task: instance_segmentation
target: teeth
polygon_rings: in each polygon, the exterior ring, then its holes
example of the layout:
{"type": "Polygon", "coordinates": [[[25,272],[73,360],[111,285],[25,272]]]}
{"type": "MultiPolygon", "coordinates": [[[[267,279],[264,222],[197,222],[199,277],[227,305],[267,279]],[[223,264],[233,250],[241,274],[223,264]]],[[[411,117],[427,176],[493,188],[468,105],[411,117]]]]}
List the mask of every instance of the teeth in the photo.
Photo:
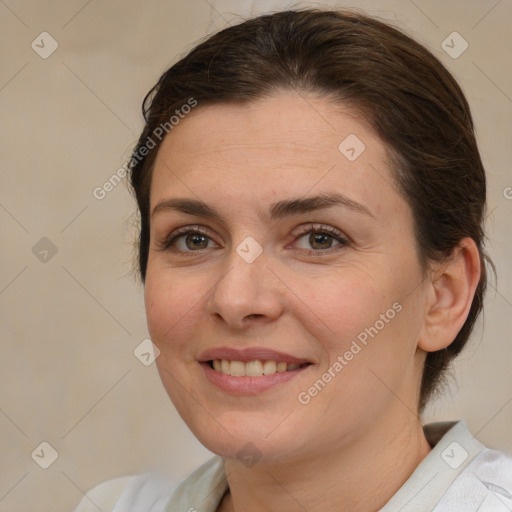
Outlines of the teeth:
{"type": "Polygon", "coordinates": [[[248,362],[244,365],[243,364],[241,365],[245,366],[245,376],[259,377],[263,375],[263,364],[258,360],[255,361],[248,362]]]}
{"type": "Polygon", "coordinates": [[[239,361],[232,361],[228,364],[230,364],[229,369],[229,374],[233,376],[245,376],[245,365],[243,362],[239,361]]]}
{"type": "Polygon", "coordinates": [[[277,363],[274,361],[265,361],[263,365],[263,374],[266,375],[270,375],[276,373],[276,367],[277,363]]]}
{"type": "Polygon", "coordinates": [[[269,360],[265,361],[256,360],[248,362],[223,360],[215,359],[213,362],[213,368],[227,375],[242,377],[241,376],[261,377],[263,375],[271,375],[277,372],[283,372],[295,370],[301,367],[301,365],[294,363],[278,362],[269,360]]]}
{"type": "Polygon", "coordinates": [[[283,362],[278,362],[277,365],[277,372],[285,372],[287,369],[287,363],[283,362]]]}

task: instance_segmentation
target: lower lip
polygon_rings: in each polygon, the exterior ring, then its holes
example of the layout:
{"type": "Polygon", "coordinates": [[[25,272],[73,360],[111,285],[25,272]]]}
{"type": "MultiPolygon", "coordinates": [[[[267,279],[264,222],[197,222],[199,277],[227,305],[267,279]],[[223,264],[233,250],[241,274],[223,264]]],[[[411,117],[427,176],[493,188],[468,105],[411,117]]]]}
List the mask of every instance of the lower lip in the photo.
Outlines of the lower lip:
{"type": "Polygon", "coordinates": [[[271,375],[263,375],[260,377],[241,376],[243,377],[230,376],[211,368],[208,362],[200,363],[204,370],[209,381],[224,391],[236,394],[245,395],[256,395],[272,387],[285,383],[289,381],[307,369],[311,364],[294,370],[283,372],[277,372],[271,375]]]}

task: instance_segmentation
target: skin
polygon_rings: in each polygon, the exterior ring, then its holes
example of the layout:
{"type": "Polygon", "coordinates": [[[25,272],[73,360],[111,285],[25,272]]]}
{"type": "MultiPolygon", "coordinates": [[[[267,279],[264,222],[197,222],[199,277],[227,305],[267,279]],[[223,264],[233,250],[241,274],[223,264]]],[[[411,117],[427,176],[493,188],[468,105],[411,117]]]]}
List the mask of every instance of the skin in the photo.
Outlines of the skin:
{"type": "Polygon", "coordinates": [[[411,208],[394,187],[385,144],[351,108],[316,97],[283,92],[243,105],[222,104],[195,108],[164,140],[157,155],[151,187],[150,208],[169,198],[200,199],[219,211],[221,220],[165,210],[151,218],[149,257],[145,285],[145,301],[149,333],[161,353],[156,362],[163,384],[179,413],[202,444],[224,458],[230,492],[223,498],[218,511],[377,511],[398,490],[430,451],[417,411],[421,373],[427,351],[438,350],[450,344],[466,319],[480,274],[478,253],[472,239],[464,239],[450,261],[434,266],[423,276],[416,251],[411,208]],[[308,359],[313,364],[290,381],[254,396],[233,396],[213,386],[196,360],[202,351],[218,346],[267,347],[308,359]],[[370,216],[340,205],[271,221],[268,215],[269,206],[276,201],[338,191],[369,210],[370,216]],[[403,307],[306,406],[298,402],[298,394],[309,389],[350,347],[357,335],[374,324],[396,302],[403,307]],[[161,250],[158,245],[179,227],[200,225],[209,234],[194,247],[194,235],[174,240],[174,249],[161,250]],[[337,147],[350,134],[355,134],[367,147],[355,161],[349,161],[337,147]],[[332,227],[350,241],[346,246],[334,238],[320,239],[300,233],[300,226],[332,227]],[[264,252],[249,264],[235,250],[248,235],[256,239],[264,252]],[[237,452],[250,441],[261,458],[249,468],[237,456],[237,452]]]}

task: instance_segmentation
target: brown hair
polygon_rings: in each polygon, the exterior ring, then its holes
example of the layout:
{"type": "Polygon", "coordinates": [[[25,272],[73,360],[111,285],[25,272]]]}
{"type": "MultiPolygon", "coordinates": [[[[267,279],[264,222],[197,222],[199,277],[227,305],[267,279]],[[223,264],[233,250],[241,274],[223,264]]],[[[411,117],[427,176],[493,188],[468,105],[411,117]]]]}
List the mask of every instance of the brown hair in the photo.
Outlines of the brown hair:
{"type": "MultiPolygon", "coordinates": [[[[249,102],[282,90],[319,94],[358,108],[387,145],[394,162],[397,186],[410,205],[414,217],[419,260],[425,272],[430,261],[440,261],[449,256],[462,238],[471,237],[478,246],[481,260],[491,262],[483,249],[484,239],[483,225],[486,203],[486,178],[476,142],[470,108],[459,85],[439,60],[424,47],[394,27],[365,15],[335,10],[299,9],[263,15],[224,29],[204,40],[165,72],[146,96],[142,108],[146,123],[130,162],[130,181],[140,210],[140,234],[138,242],[138,260],[140,275],[144,283],[149,249],[149,221],[150,189],[153,164],[162,139],[157,141],[154,148],[141,158],[141,152],[158,128],[168,122],[171,116],[192,98],[201,106],[225,102],[249,102]]],[[[444,350],[428,353],[422,377],[419,405],[420,412],[441,382],[445,369],[466,343],[482,306],[487,281],[485,265],[482,265],[482,274],[466,321],[453,342],[444,350]]]]}

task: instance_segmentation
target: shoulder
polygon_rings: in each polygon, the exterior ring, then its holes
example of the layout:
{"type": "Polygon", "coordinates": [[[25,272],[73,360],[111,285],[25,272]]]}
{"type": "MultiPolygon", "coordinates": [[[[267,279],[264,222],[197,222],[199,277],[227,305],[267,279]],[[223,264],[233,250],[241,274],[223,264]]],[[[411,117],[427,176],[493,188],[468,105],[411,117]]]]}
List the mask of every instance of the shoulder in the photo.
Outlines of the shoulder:
{"type": "Polygon", "coordinates": [[[158,510],[157,506],[168,499],[179,482],[173,481],[158,473],[147,472],[141,474],[117,477],[101,483],[94,487],[85,494],[74,512],[108,512],[126,511],[126,507],[138,507],[148,512],[158,510]]]}
{"type": "Polygon", "coordinates": [[[129,476],[122,476],[108,480],[97,485],[88,491],[73,512],[97,512],[99,509],[105,512],[111,511],[122,494],[138,476],[131,475],[129,476]]]}
{"type": "MultiPolygon", "coordinates": [[[[512,510],[512,457],[502,452],[490,448],[486,448],[472,462],[459,477],[460,482],[458,486],[470,489],[479,488],[482,501],[482,511],[487,510],[484,505],[488,506],[494,504],[504,510],[512,510]]],[[[488,510],[495,510],[493,507],[488,510]]]]}
{"type": "Polygon", "coordinates": [[[512,457],[500,451],[485,447],[458,476],[443,497],[436,512],[460,510],[487,512],[506,512],[512,510],[512,457]]]}
{"type": "Polygon", "coordinates": [[[197,496],[203,493],[206,499],[210,493],[213,500],[221,490],[218,485],[224,475],[222,458],[215,456],[202,465],[186,478],[181,480],[172,480],[160,473],[148,472],[135,475],[117,477],[101,483],[94,487],[85,494],[74,512],[122,512],[140,510],[146,512],[160,512],[164,510],[166,505],[185,502],[190,503],[191,495],[197,496]]]}

